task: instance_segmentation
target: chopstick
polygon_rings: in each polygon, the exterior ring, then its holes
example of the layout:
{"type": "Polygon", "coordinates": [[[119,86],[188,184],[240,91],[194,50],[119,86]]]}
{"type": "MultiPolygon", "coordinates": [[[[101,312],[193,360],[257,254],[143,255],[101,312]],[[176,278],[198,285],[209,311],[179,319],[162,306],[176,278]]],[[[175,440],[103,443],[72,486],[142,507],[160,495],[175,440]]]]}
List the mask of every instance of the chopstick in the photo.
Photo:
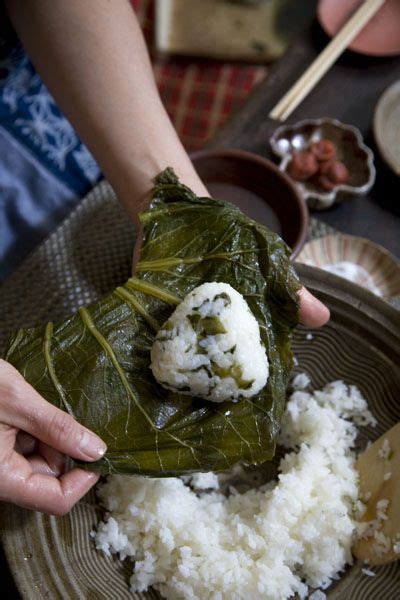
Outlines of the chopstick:
{"type": "Polygon", "coordinates": [[[271,111],[269,115],[273,119],[284,121],[297,107],[323,76],[361,30],[384,3],[386,0],[365,0],[362,4],[337,34],[318,56],[310,66],[291,88],[275,106],[271,111]]]}

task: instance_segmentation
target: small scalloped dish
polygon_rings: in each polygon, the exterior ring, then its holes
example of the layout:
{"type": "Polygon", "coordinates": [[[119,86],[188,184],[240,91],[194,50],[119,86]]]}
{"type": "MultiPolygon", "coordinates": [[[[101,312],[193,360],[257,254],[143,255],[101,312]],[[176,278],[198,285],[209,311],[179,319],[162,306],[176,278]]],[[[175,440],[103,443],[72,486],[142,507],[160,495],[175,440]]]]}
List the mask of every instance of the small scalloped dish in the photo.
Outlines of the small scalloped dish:
{"type": "Polygon", "coordinates": [[[393,298],[400,295],[400,262],[384,248],[364,238],[348,235],[340,234],[336,235],[330,235],[315,239],[307,243],[297,257],[296,261],[307,265],[318,267],[350,280],[386,300],[393,298]]]}
{"type": "Polygon", "coordinates": [[[372,151],[364,144],[360,132],[354,127],[329,118],[313,120],[304,120],[292,125],[286,125],[278,127],[270,139],[270,144],[274,153],[281,158],[279,168],[289,176],[287,169],[293,153],[306,151],[311,143],[324,139],[332,141],[336,146],[338,160],[344,163],[349,172],[349,178],[346,183],[338,184],[332,191],[324,191],[311,181],[297,181],[291,178],[301,194],[311,208],[320,209],[325,209],[342,200],[353,195],[359,195],[367,193],[374,184],[376,173],[373,161],[374,157],[372,151]]]}

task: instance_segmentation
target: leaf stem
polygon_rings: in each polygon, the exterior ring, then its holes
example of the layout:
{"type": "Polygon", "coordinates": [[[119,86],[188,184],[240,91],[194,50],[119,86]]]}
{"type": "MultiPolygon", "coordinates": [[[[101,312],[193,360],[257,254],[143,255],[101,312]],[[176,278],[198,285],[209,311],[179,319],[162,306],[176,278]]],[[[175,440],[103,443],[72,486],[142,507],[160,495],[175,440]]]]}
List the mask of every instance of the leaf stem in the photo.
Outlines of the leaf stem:
{"type": "Polygon", "coordinates": [[[163,288],[154,285],[140,280],[132,276],[125,285],[125,287],[131,288],[137,291],[143,292],[144,294],[152,296],[157,298],[165,302],[170,304],[179,305],[182,300],[177,296],[168,291],[163,288]]]}
{"type": "Polygon", "coordinates": [[[213,260],[217,259],[228,260],[234,256],[238,256],[249,253],[255,253],[256,249],[247,249],[245,250],[241,250],[229,252],[210,253],[203,256],[183,258],[171,257],[145,261],[139,261],[136,268],[138,272],[150,270],[154,271],[163,270],[166,268],[173,267],[180,265],[198,264],[206,260],[213,260]]]}
{"type": "Polygon", "coordinates": [[[160,326],[158,322],[150,315],[147,312],[132,293],[128,292],[128,290],[124,287],[118,287],[114,293],[117,296],[122,300],[127,303],[138,313],[139,313],[152,328],[156,332],[159,330],[160,326]]]}
{"type": "MultiPolygon", "coordinates": [[[[195,449],[189,444],[181,440],[171,433],[167,431],[158,429],[139,401],[131,387],[124,370],[119,363],[116,357],[113,349],[109,343],[97,328],[94,323],[87,309],[83,307],[81,307],[78,312],[83,322],[90,332],[93,335],[110,359],[113,365],[116,370],[129,398],[131,398],[137,407],[143,415],[153,430],[153,431],[158,433],[162,432],[179,444],[189,449],[197,463],[201,466],[200,462],[195,455],[195,449]]],[[[126,424],[125,434],[128,435],[127,427],[130,417],[130,404],[128,404],[128,412],[126,424]]],[[[158,452],[158,445],[155,450],[158,452]]]]}

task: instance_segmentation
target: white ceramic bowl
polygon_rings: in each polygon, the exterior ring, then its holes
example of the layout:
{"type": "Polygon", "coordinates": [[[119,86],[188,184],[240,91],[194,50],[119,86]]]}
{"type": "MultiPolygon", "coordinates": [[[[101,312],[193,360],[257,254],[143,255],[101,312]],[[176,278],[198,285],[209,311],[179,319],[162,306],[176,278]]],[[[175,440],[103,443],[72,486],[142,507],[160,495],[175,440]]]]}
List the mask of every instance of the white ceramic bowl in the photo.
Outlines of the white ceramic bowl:
{"type": "Polygon", "coordinates": [[[400,262],[384,248],[364,238],[341,234],[339,235],[330,235],[315,239],[306,243],[296,260],[301,263],[322,268],[343,276],[343,269],[351,280],[387,300],[400,295],[400,262]],[[343,267],[343,263],[349,263],[356,266],[356,268],[343,267]],[[335,268],[331,268],[332,264],[335,268]]]}

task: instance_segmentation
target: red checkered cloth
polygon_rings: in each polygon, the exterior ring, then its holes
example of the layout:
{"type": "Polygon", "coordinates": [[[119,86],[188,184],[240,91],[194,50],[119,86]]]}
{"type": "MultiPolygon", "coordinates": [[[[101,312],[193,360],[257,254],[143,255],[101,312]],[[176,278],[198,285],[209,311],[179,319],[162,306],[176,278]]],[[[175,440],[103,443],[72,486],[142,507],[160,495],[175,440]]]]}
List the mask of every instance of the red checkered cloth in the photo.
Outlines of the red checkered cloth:
{"type": "MultiPolygon", "coordinates": [[[[268,70],[265,66],[235,64],[211,61],[183,59],[175,57],[161,58],[153,56],[152,58],[156,80],[164,104],[185,147],[189,150],[200,148],[210,139],[231,113],[237,109],[255,85],[264,78],[268,70]]],[[[135,9],[150,49],[153,44],[154,0],[132,0],[135,9]]]]}

